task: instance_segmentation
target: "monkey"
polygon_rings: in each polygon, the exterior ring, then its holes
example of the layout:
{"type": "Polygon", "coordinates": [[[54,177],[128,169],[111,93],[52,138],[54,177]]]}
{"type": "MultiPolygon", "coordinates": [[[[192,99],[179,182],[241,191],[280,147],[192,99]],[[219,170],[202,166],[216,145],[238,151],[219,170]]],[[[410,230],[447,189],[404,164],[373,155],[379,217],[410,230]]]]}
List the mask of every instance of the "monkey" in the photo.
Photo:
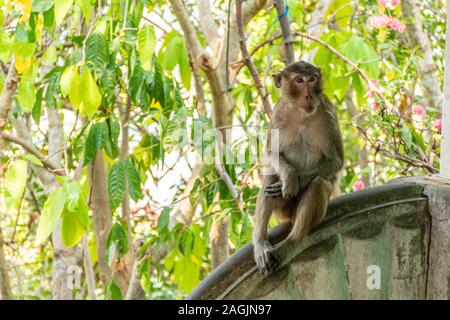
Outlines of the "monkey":
{"type": "Polygon", "coordinates": [[[268,238],[268,223],[272,213],[282,222],[290,224],[290,231],[286,238],[278,244],[277,249],[288,244],[294,245],[300,241],[304,235],[321,222],[325,215],[330,197],[339,181],[338,174],[343,167],[344,155],[342,137],[335,110],[330,101],[323,92],[322,76],[320,68],[304,61],[299,61],[286,66],[280,73],[273,76],[275,86],[281,90],[280,98],[275,106],[270,123],[266,142],[267,154],[273,172],[263,176],[262,186],[257,197],[255,213],[255,226],[253,234],[254,254],[256,266],[265,277],[275,270],[281,262],[268,238]],[[278,150],[271,150],[273,129],[278,131],[278,150]],[[278,162],[277,168],[273,167],[278,162]]]}

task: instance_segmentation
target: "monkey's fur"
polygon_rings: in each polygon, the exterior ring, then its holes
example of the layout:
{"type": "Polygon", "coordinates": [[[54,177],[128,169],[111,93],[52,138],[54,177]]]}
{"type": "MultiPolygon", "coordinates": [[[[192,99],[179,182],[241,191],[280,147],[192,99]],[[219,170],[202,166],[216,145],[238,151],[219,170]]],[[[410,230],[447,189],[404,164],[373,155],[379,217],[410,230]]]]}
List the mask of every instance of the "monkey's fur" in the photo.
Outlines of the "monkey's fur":
{"type": "Polygon", "coordinates": [[[277,156],[279,165],[274,174],[264,175],[263,186],[258,195],[255,217],[255,227],[253,237],[255,259],[258,269],[266,276],[275,269],[280,262],[268,240],[267,226],[273,212],[280,220],[291,224],[292,228],[287,238],[280,243],[278,247],[296,243],[315,226],[320,223],[325,215],[330,196],[338,181],[338,173],[343,167],[343,144],[335,110],[328,99],[322,91],[322,78],[320,69],[304,61],[300,61],[287,66],[281,73],[274,76],[275,86],[281,89],[281,98],[275,107],[270,126],[271,130],[278,129],[279,139],[279,151],[275,154],[270,150],[271,142],[270,130],[267,139],[268,156],[272,165],[277,156]]]}

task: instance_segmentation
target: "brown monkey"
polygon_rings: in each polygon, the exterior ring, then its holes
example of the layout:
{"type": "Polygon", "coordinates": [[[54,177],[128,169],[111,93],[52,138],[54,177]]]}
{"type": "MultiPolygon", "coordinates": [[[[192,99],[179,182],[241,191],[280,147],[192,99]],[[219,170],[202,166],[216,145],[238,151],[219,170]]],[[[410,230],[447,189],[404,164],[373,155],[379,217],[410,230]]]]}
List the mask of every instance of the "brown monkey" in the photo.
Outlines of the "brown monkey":
{"type": "Polygon", "coordinates": [[[279,246],[289,243],[295,244],[308,232],[322,220],[326,211],[331,192],[338,180],[337,175],[343,165],[343,144],[335,110],[328,99],[322,91],[321,69],[303,61],[288,65],[281,73],[274,76],[275,87],[281,88],[281,98],[275,107],[270,126],[271,131],[278,130],[279,146],[277,152],[271,151],[272,138],[269,131],[267,142],[268,157],[274,172],[264,176],[263,186],[258,195],[255,217],[255,226],[253,238],[255,259],[258,268],[265,276],[275,269],[279,263],[268,240],[267,226],[272,212],[283,222],[291,223],[292,228],[288,236],[279,246]],[[274,163],[278,163],[278,168],[274,168],[274,163]]]}

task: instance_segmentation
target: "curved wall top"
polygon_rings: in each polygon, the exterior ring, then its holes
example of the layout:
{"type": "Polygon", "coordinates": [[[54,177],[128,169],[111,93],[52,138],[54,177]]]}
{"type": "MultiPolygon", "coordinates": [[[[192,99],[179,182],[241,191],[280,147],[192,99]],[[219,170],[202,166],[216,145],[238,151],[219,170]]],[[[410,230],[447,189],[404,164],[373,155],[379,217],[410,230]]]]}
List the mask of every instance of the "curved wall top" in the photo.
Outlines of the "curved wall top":
{"type": "MultiPolygon", "coordinates": [[[[448,281],[440,282],[450,276],[450,229],[437,231],[438,238],[433,241],[431,227],[439,228],[442,221],[448,221],[450,227],[450,186],[421,177],[397,179],[383,186],[371,188],[341,196],[331,200],[325,220],[296,246],[278,249],[278,254],[283,260],[281,267],[266,279],[257,271],[253,256],[253,245],[249,244],[243,247],[212,272],[194,289],[187,299],[404,299],[449,298],[448,281]],[[437,266],[430,265],[430,261],[435,262],[437,266]]],[[[280,225],[269,232],[272,244],[278,242],[286,236],[289,230],[286,225],[280,225]]]]}

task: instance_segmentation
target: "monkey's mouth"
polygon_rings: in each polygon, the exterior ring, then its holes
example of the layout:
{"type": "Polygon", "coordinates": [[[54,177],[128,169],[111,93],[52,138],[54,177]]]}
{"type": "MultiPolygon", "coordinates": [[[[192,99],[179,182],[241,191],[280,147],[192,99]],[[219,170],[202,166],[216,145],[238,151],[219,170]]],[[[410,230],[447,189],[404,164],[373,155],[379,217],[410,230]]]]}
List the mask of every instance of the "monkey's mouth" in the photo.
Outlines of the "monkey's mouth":
{"type": "Polygon", "coordinates": [[[304,107],[304,110],[308,113],[313,113],[315,111],[316,107],[317,106],[312,105],[308,105],[304,107]]]}

